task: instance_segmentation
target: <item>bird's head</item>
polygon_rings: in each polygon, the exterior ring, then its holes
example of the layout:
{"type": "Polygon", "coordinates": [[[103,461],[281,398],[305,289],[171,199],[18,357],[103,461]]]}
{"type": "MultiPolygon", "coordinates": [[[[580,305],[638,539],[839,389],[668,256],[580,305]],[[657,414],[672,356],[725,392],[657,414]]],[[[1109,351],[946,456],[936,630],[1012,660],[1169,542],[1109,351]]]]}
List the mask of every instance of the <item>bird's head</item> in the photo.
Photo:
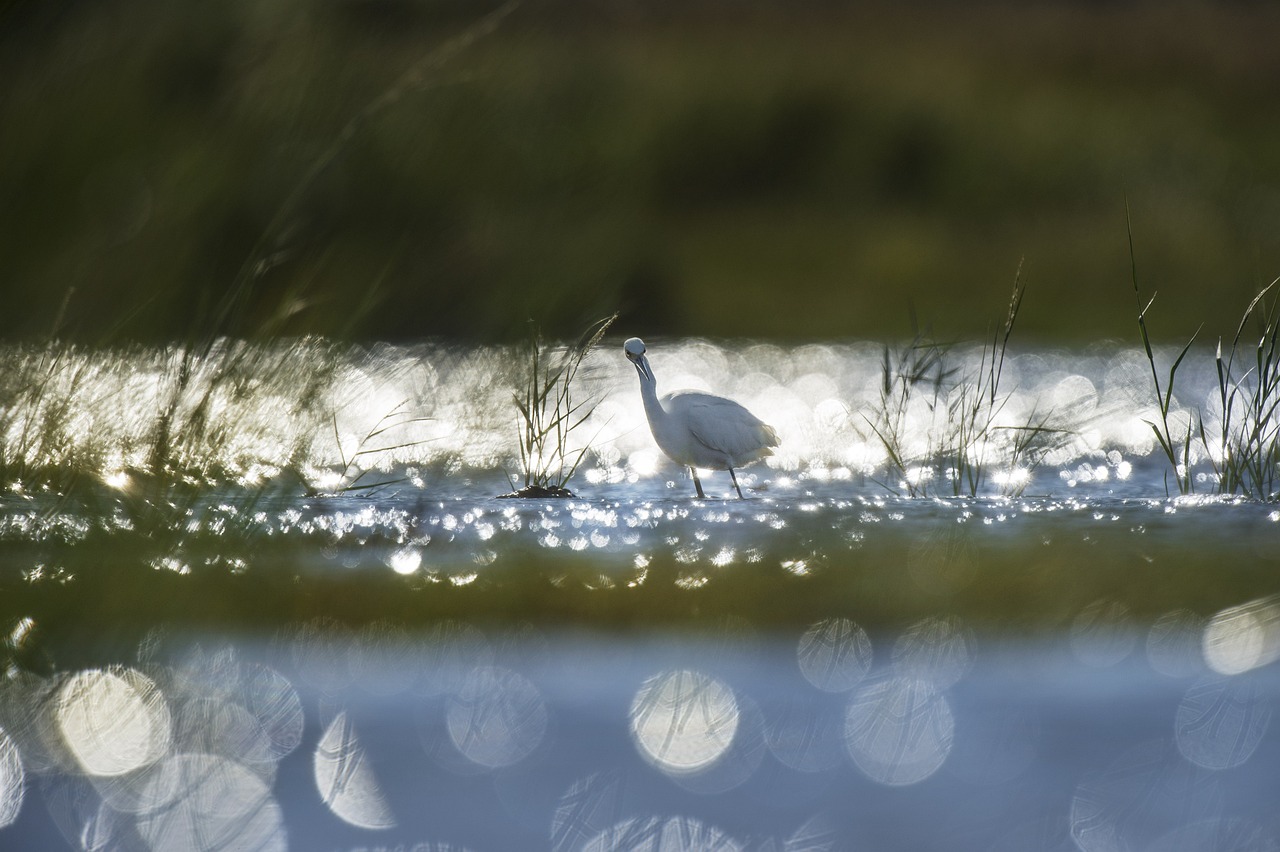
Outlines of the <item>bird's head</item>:
{"type": "Polygon", "coordinates": [[[642,340],[638,338],[630,338],[624,342],[624,352],[626,356],[633,364],[643,379],[653,382],[654,378],[645,356],[646,348],[642,340]]]}

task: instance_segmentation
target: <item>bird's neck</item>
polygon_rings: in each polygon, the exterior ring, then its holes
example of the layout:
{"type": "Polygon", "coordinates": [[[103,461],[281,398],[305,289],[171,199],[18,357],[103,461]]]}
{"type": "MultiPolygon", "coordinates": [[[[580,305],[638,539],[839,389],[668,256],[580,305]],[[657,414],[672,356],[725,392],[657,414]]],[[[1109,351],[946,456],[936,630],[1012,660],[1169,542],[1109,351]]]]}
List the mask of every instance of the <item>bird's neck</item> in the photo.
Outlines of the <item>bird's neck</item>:
{"type": "Polygon", "coordinates": [[[664,413],[656,393],[656,378],[652,378],[653,372],[646,359],[645,370],[638,373],[641,387],[642,398],[646,413],[651,421],[655,415],[664,413]]]}

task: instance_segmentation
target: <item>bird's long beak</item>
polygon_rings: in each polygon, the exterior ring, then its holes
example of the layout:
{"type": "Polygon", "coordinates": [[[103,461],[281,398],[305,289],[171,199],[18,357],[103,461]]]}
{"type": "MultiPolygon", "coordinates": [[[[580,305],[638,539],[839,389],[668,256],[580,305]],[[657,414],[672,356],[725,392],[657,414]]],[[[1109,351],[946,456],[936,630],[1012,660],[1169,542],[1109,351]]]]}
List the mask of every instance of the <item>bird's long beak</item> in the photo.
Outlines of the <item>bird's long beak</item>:
{"type": "Polygon", "coordinates": [[[649,366],[647,359],[643,354],[635,355],[628,353],[627,357],[633,364],[642,377],[646,379],[651,383],[655,381],[654,377],[649,366]]]}

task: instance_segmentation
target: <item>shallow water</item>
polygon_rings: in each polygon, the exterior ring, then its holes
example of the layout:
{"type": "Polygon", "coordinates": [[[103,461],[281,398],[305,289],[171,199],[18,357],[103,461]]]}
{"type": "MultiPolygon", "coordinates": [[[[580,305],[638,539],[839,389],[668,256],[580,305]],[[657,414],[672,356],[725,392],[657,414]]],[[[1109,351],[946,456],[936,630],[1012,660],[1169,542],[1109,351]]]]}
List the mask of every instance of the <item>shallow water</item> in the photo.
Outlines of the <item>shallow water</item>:
{"type": "Polygon", "coordinates": [[[894,636],[865,633],[855,622],[831,617],[794,632],[760,632],[744,621],[727,622],[696,639],[657,633],[626,637],[542,630],[523,624],[499,631],[452,620],[412,633],[384,622],[345,632],[318,623],[284,630],[270,642],[177,642],[156,635],[130,666],[84,668],[44,680],[17,678],[6,689],[8,735],[1,744],[7,841],[15,848],[57,848],[58,828],[71,843],[97,849],[857,849],[1274,849],[1280,739],[1273,718],[1280,688],[1275,665],[1224,676],[1198,659],[1201,625],[1188,615],[1159,622],[1147,635],[1128,629],[1030,644],[984,641],[955,619],[925,619],[894,636]]]}
{"type": "MultiPolygon", "coordinates": [[[[953,351],[943,393],[913,391],[901,406],[882,397],[881,346],[649,342],[660,390],[699,386],[736,397],[778,430],[777,455],[738,474],[748,499],[731,499],[727,474],[703,473],[709,500],[693,500],[689,474],[663,460],[650,439],[632,369],[612,346],[592,354],[579,386],[596,408],[571,441],[590,444],[565,500],[497,500],[514,486],[518,419],[511,395],[522,363],[511,351],[437,346],[352,348],[304,340],[265,348],[225,346],[185,365],[178,352],[8,351],[9,375],[44,376],[3,411],[7,488],[0,517],[6,672],[0,705],[0,844],[16,848],[575,849],[1277,849],[1280,740],[1271,719],[1280,697],[1280,514],[1273,503],[1216,493],[1212,440],[1189,457],[1196,494],[1181,496],[1148,422],[1158,417],[1144,355],[1122,346],[1011,355],[975,454],[983,479],[973,490],[953,451],[956,418],[985,364],[978,350],[953,351]],[[168,473],[148,474],[162,421],[168,473]],[[904,465],[890,464],[883,437],[890,423],[904,465]],[[1040,425],[1030,448],[1014,448],[1027,423],[1040,425]]],[[[1175,424],[1197,411],[1215,428],[1212,361],[1187,360],[1170,411],[1175,424]]]]}

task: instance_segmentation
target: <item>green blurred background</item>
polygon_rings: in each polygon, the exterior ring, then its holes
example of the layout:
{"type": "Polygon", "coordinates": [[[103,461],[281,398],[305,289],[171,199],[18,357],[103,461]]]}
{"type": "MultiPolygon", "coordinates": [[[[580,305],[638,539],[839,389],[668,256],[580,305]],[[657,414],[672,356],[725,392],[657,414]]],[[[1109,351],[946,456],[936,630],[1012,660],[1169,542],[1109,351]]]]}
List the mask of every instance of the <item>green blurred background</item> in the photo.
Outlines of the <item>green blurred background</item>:
{"type": "Polygon", "coordinates": [[[1275,4],[1176,2],[674,2],[670,0],[527,0],[515,8],[460,0],[95,0],[19,0],[0,7],[0,334],[11,339],[58,332],[88,340],[171,339],[201,328],[236,334],[313,332],[401,340],[433,335],[496,341],[523,335],[529,318],[559,336],[619,307],[621,333],[824,339],[906,335],[911,309],[940,336],[974,337],[1000,318],[1019,263],[1029,287],[1019,334],[1051,343],[1136,336],[1124,207],[1128,198],[1143,289],[1158,292],[1152,331],[1172,343],[1203,322],[1211,335],[1229,331],[1253,292],[1280,273],[1280,11],[1275,4]]]}

